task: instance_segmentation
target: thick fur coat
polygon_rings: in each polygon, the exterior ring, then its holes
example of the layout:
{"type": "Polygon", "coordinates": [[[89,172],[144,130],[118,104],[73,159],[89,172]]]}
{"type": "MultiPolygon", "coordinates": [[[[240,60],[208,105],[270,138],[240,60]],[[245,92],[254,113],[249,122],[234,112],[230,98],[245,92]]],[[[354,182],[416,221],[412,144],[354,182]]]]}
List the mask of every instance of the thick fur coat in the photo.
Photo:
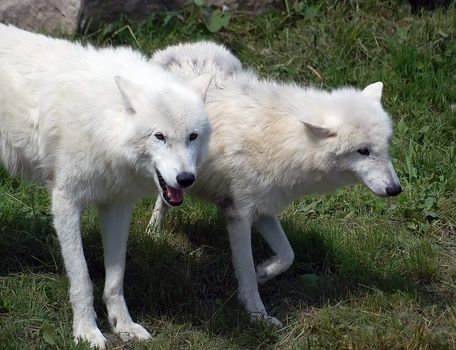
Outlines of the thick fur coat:
{"type": "MultiPolygon", "coordinates": [[[[374,83],[362,90],[346,87],[328,91],[261,79],[253,72],[243,70],[239,60],[223,47],[209,42],[173,46],[155,53],[151,61],[187,80],[204,73],[213,75],[213,79],[207,94],[207,109],[213,129],[207,160],[201,164],[199,181],[191,188],[191,193],[219,205],[225,212],[236,274],[239,282],[239,297],[252,316],[270,320],[273,324],[280,325],[278,320],[268,315],[259,295],[257,282],[264,282],[287,269],[293,261],[294,254],[277,218],[277,212],[294,200],[306,195],[333,191],[345,185],[363,183],[376,194],[382,196],[397,195],[402,189],[389,157],[389,145],[392,135],[391,119],[381,106],[382,82],[374,83]],[[254,268],[251,247],[251,225],[258,229],[276,255],[254,268]]],[[[159,198],[149,225],[158,229],[167,208],[159,198]]]]}
{"type": "Polygon", "coordinates": [[[91,283],[83,251],[80,228],[81,212],[89,203],[96,203],[100,215],[105,257],[106,281],[103,296],[112,328],[124,338],[148,339],[150,335],[144,328],[132,321],[123,296],[123,280],[127,240],[133,204],[140,197],[159,192],[170,204],[179,204],[183,198],[183,189],[195,181],[197,164],[206,152],[211,130],[203,102],[209,81],[208,75],[185,83],[156,65],[152,65],[139,53],[127,48],[113,48],[99,49],[31,33],[10,26],[0,25],[0,160],[12,174],[45,185],[50,192],[55,226],[70,283],[70,298],[74,312],[73,329],[75,338],[88,341],[92,346],[105,347],[106,341],[96,324],[91,283]]]}

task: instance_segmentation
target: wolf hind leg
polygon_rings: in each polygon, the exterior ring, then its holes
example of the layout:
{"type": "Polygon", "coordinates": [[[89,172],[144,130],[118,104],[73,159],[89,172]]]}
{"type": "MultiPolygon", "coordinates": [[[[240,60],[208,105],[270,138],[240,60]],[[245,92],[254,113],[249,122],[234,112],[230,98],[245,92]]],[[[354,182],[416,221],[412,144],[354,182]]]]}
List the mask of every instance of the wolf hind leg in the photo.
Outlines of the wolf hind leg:
{"type": "Polygon", "coordinates": [[[255,270],[252,252],[251,239],[251,220],[237,215],[227,214],[227,227],[233,258],[233,263],[238,281],[239,285],[239,299],[244,305],[253,320],[260,320],[271,324],[277,327],[281,327],[282,323],[276,318],[269,316],[261,299],[255,274],[255,270]]]}
{"type": "Polygon", "coordinates": [[[276,216],[264,215],[255,221],[254,226],[266,241],[275,254],[274,256],[257,266],[256,273],[258,283],[263,283],[288,269],[291,265],[294,259],[294,253],[290,244],[276,216]]]}
{"type": "Polygon", "coordinates": [[[153,236],[159,236],[162,230],[163,226],[163,222],[167,212],[169,208],[164,201],[160,195],[158,195],[155,204],[151,217],[146,229],[147,234],[153,236]]]}
{"type": "Polygon", "coordinates": [[[130,315],[125,301],[123,289],[123,281],[125,269],[125,260],[129,230],[134,201],[126,201],[124,202],[115,202],[108,205],[99,205],[98,207],[101,223],[103,242],[106,277],[103,298],[107,308],[108,316],[109,320],[114,332],[118,334],[125,341],[134,338],[145,340],[151,339],[151,335],[140,325],[134,322],[130,315]]]}

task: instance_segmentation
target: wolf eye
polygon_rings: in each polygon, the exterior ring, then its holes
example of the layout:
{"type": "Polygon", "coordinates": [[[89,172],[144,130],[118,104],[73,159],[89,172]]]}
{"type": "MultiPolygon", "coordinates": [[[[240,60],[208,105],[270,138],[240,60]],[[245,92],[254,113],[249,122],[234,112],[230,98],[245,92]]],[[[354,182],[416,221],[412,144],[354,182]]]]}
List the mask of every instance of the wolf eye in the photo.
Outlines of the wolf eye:
{"type": "Polygon", "coordinates": [[[165,136],[160,132],[159,132],[154,135],[158,140],[165,141],[165,136]]]}
{"type": "Polygon", "coordinates": [[[360,150],[359,148],[357,152],[362,155],[365,156],[369,156],[370,154],[369,150],[366,148],[361,148],[360,150]]]}
{"type": "Polygon", "coordinates": [[[198,134],[196,133],[191,133],[189,137],[190,141],[191,141],[195,140],[198,136],[198,134]]]}

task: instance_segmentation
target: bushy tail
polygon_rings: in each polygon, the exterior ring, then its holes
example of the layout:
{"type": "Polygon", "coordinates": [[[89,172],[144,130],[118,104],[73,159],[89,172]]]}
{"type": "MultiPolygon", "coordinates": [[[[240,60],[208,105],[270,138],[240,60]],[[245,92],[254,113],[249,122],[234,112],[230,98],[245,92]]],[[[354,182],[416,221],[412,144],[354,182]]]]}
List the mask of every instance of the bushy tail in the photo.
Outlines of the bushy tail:
{"type": "Polygon", "coordinates": [[[210,74],[212,77],[212,83],[215,85],[238,73],[242,72],[242,67],[241,63],[228,49],[221,45],[212,42],[204,41],[193,43],[185,43],[171,46],[159,51],[155,52],[151,59],[151,62],[159,65],[175,74],[185,80],[190,80],[202,74],[210,74]]]}

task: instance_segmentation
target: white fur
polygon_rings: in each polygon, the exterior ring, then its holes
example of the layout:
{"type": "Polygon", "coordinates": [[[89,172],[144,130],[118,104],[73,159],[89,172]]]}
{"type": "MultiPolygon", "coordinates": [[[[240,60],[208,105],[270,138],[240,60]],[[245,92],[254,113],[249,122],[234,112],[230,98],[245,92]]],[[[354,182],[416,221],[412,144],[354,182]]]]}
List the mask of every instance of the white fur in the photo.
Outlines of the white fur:
{"type": "Polygon", "coordinates": [[[152,61],[175,74],[185,80],[190,80],[197,76],[209,73],[212,77],[212,86],[218,86],[224,83],[228,76],[243,72],[241,62],[224,47],[220,45],[207,41],[202,41],[190,44],[180,44],[168,47],[164,50],[158,51],[154,53],[152,61]]]}
{"type": "Polygon", "coordinates": [[[97,327],[93,301],[92,286],[84,256],[81,238],[81,211],[90,203],[95,203],[99,209],[105,256],[106,280],[103,296],[112,328],[124,338],[150,339],[150,335],[145,329],[131,320],[123,295],[123,280],[128,233],[133,205],[137,198],[157,192],[158,181],[156,171],[160,171],[168,184],[177,188],[176,175],[183,171],[196,172],[196,164],[206,152],[210,133],[210,127],[201,96],[205,95],[209,81],[206,76],[185,84],[159,67],[149,64],[142,55],[127,48],[96,49],[23,31],[11,26],[0,25],[0,159],[13,175],[30,179],[47,186],[52,198],[52,210],[56,232],[61,244],[62,254],[70,283],[70,300],[74,311],[73,330],[76,341],[82,339],[97,347],[104,348],[106,340],[97,327]],[[189,133],[198,133],[199,137],[193,141],[189,140],[189,133]],[[155,135],[159,131],[167,140],[158,140],[155,135]]]}
{"type": "MultiPolygon", "coordinates": [[[[398,178],[392,166],[389,154],[389,144],[393,133],[390,118],[380,105],[383,83],[375,83],[362,90],[351,88],[341,88],[330,92],[260,79],[252,72],[242,70],[237,59],[224,48],[214,44],[202,42],[171,47],[155,54],[150,62],[157,63],[188,80],[198,74],[209,73],[216,77],[207,94],[207,108],[213,128],[213,134],[209,147],[209,158],[201,164],[199,181],[192,189],[191,193],[221,206],[226,216],[236,274],[239,281],[239,297],[252,316],[269,319],[273,324],[280,325],[278,320],[268,315],[259,295],[257,282],[264,282],[287,269],[294,259],[294,254],[277,218],[277,212],[294,200],[305,195],[333,191],[342,186],[362,182],[377,195],[385,196],[387,187],[398,192],[400,187],[398,178]],[[259,265],[255,271],[251,247],[251,225],[256,227],[275,253],[273,257],[259,265]],[[360,154],[357,150],[367,148],[370,152],[369,156],[360,154]]],[[[159,198],[149,226],[159,227],[167,208],[159,198]]]]}

